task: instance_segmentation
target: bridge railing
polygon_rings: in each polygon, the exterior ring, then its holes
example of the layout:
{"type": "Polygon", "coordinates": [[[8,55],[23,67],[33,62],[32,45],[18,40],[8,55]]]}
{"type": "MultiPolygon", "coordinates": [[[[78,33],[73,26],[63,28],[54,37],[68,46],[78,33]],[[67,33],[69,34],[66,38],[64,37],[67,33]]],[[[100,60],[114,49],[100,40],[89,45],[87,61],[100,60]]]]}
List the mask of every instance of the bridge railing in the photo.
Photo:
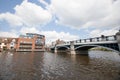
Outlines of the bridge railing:
{"type": "MultiPolygon", "coordinates": [[[[109,41],[116,41],[116,36],[114,35],[110,35],[112,36],[104,36],[92,38],[85,39],[81,39],[73,41],[71,42],[78,43],[85,43],[92,42],[96,42],[109,41]]],[[[61,44],[58,44],[58,46],[65,45],[70,45],[70,42],[72,41],[68,41],[61,44]]]]}
{"type": "Polygon", "coordinates": [[[74,41],[76,43],[83,43],[92,42],[96,42],[109,41],[116,41],[116,36],[114,35],[110,35],[112,36],[108,36],[98,37],[85,39],[82,39],[74,41]]]}

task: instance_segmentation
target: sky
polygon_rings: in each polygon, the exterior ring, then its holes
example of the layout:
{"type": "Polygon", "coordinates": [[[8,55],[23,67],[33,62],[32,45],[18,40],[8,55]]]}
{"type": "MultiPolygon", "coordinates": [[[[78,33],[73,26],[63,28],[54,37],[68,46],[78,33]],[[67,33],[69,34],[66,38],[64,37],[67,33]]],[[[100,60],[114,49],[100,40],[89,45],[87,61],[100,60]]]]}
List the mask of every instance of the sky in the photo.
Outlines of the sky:
{"type": "Polygon", "coordinates": [[[31,33],[36,33],[45,35],[46,39],[46,41],[49,45],[52,41],[59,39],[66,41],[68,41],[82,39],[94,37],[98,37],[102,35],[106,35],[106,36],[110,35],[114,35],[120,28],[120,0],[0,0],[0,37],[19,37],[20,34],[31,33]]]}

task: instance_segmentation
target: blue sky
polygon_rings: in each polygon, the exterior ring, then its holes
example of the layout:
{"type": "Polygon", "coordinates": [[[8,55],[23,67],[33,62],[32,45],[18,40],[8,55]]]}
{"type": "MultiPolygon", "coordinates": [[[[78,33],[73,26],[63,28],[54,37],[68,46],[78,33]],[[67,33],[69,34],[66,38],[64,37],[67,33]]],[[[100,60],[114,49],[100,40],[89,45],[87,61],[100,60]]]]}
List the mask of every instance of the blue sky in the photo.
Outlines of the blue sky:
{"type": "Polygon", "coordinates": [[[57,39],[61,39],[66,41],[70,40],[74,40],[82,38],[97,37],[95,36],[106,35],[111,35],[115,34],[118,30],[120,26],[120,14],[119,16],[120,10],[120,0],[0,0],[0,36],[3,37],[17,37],[21,34],[24,34],[28,32],[44,34],[46,36],[46,40],[48,44],[49,43],[56,40],[57,39]]]}

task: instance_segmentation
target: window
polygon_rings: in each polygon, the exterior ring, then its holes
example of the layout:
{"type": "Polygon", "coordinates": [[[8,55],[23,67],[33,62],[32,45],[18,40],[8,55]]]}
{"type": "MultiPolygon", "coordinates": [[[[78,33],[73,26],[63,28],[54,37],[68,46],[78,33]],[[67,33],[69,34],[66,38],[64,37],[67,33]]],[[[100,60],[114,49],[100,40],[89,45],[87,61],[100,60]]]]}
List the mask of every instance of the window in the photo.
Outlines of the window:
{"type": "Polygon", "coordinates": [[[14,45],[14,43],[11,43],[11,45],[14,45]]]}

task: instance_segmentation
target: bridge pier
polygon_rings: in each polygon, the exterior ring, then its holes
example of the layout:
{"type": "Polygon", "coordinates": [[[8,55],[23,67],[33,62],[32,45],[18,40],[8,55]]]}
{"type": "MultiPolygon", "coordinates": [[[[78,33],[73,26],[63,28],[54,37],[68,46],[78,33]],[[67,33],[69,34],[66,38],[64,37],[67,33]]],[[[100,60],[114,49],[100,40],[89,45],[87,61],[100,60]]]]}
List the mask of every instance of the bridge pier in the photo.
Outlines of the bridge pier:
{"type": "Polygon", "coordinates": [[[120,29],[119,32],[116,33],[116,38],[118,43],[119,51],[120,53],[120,29]]]}
{"type": "Polygon", "coordinates": [[[74,46],[74,41],[71,41],[70,44],[70,54],[76,54],[74,46]]]}
{"type": "Polygon", "coordinates": [[[55,47],[54,52],[55,53],[57,53],[57,47],[55,47]]]}

